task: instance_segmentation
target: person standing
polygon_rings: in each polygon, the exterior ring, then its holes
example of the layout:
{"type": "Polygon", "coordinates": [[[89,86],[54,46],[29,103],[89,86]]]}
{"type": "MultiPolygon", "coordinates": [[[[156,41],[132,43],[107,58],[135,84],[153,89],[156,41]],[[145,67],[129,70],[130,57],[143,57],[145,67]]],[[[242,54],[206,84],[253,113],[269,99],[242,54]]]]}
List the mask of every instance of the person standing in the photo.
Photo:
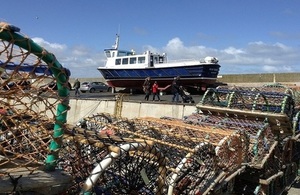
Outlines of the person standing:
{"type": "Polygon", "coordinates": [[[158,101],[160,101],[159,92],[157,81],[155,81],[152,87],[153,99],[154,102],[155,100],[156,95],[158,99],[158,101]]]}
{"type": "Polygon", "coordinates": [[[80,91],[79,90],[80,86],[80,82],[78,78],[76,78],[73,86],[75,90],[75,95],[76,97],[80,97],[80,91]]]}
{"type": "Polygon", "coordinates": [[[174,102],[176,99],[177,104],[179,102],[179,98],[180,86],[180,77],[178,76],[176,77],[175,77],[173,81],[171,87],[173,88],[171,88],[173,96],[172,98],[172,102],[174,102]]]}
{"type": "Polygon", "coordinates": [[[151,91],[151,82],[150,84],[151,78],[149,77],[147,77],[144,82],[143,86],[143,90],[145,94],[144,100],[145,99],[147,102],[149,99],[149,98],[151,91]]]}

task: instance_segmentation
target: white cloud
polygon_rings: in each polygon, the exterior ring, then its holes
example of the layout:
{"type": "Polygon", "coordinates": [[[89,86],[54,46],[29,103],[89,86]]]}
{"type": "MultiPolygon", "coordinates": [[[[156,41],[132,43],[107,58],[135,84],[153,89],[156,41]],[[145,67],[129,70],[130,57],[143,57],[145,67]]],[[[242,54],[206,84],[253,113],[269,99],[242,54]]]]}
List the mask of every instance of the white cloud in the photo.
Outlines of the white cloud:
{"type": "Polygon", "coordinates": [[[184,45],[184,43],[180,40],[181,39],[177,37],[172,39],[167,43],[167,45],[161,49],[163,52],[167,53],[169,57],[171,60],[188,59],[201,59],[207,56],[215,56],[215,55],[217,52],[217,50],[200,45],[196,46],[192,46],[188,47],[184,45]]]}
{"type": "Polygon", "coordinates": [[[267,44],[263,42],[259,41],[260,42],[251,42],[249,43],[247,48],[249,52],[257,54],[265,54],[263,55],[270,53],[270,54],[274,54],[274,52],[279,53],[283,53],[283,54],[288,52],[292,52],[293,49],[281,43],[267,44]]]}
{"type": "Polygon", "coordinates": [[[175,50],[183,49],[185,48],[182,41],[177,37],[169,41],[166,47],[167,48],[175,50]]]}
{"type": "Polygon", "coordinates": [[[293,71],[292,67],[288,66],[279,66],[281,67],[277,66],[265,65],[264,67],[263,65],[263,70],[268,73],[284,72],[291,72],[293,71]]]}
{"type": "Polygon", "coordinates": [[[263,69],[264,71],[268,73],[277,72],[278,72],[278,70],[275,66],[265,65],[264,64],[263,69]]]}
{"type": "Polygon", "coordinates": [[[66,68],[70,69],[71,73],[71,77],[100,77],[101,75],[97,68],[104,65],[104,56],[102,52],[95,51],[82,45],[78,46],[69,47],[65,44],[53,43],[46,41],[42,38],[33,38],[32,40],[40,46],[44,48],[48,51],[54,54],[59,62],[66,68]]]}
{"type": "Polygon", "coordinates": [[[232,55],[241,54],[246,53],[240,49],[237,49],[233,47],[230,47],[223,50],[224,53],[232,55]]]}
{"type": "Polygon", "coordinates": [[[294,48],[281,43],[268,44],[261,41],[251,42],[242,49],[236,49],[232,48],[223,50],[219,57],[220,64],[222,65],[221,70],[225,73],[237,73],[236,71],[240,71],[239,73],[246,73],[283,72],[300,72],[299,62],[300,58],[299,54],[299,48],[294,48]],[[232,69],[231,67],[235,66],[239,65],[239,69],[232,69]]]}
{"type": "Polygon", "coordinates": [[[72,54],[76,56],[84,56],[88,55],[88,52],[85,50],[78,48],[74,48],[76,49],[72,50],[72,54]]]}
{"type": "MultiPolygon", "coordinates": [[[[260,41],[249,42],[245,47],[241,47],[229,46],[226,48],[219,49],[211,48],[201,45],[186,46],[182,40],[178,37],[175,37],[167,42],[165,46],[161,48],[157,48],[150,45],[143,46],[144,51],[149,50],[154,53],[167,53],[169,60],[190,59],[201,59],[207,56],[213,56],[218,58],[221,66],[220,74],[255,73],[289,72],[300,72],[300,68],[299,64],[300,60],[300,49],[286,45],[282,43],[271,43],[271,44],[260,41]]],[[[51,43],[41,38],[32,38],[38,44],[54,54],[62,65],[70,69],[73,77],[98,77],[102,74],[98,73],[97,67],[104,66],[106,59],[102,51],[96,51],[83,45],[77,46],[68,46],[64,44],[56,43],[51,43]]]]}
{"type": "Polygon", "coordinates": [[[63,51],[67,49],[67,46],[63,44],[53,43],[48,42],[46,41],[42,38],[36,37],[37,38],[32,38],[32,40],[42,47],[47,48],[50,52],[55,51],[63,51]]]}

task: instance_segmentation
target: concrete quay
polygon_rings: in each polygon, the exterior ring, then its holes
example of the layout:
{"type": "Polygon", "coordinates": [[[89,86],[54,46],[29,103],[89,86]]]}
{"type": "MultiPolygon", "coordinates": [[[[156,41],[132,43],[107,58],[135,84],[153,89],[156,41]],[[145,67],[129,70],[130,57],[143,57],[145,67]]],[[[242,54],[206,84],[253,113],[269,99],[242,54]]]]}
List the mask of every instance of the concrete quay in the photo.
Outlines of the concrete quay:
{"type": "Polygon", "coordinates": [[[195,99],[195,104],[187,103],[172,103],[172,95],[167,95],[161,96],[161,101],[152,101],[152,95],[149,101],[143,101],[144,95],[138,94],[140,95],[120,94],[123,98],[122,105],[118,107],[118,105],[116,102],[116,94],[100,93],[98,97],[92,98],[71,98],[69,103],[70,109],[67,116],[67,120],[69,124],[75,124],[83,118],[99,113],[103,113],[116,114],[116,112],[120,113],[120,116],[131,119],[141,117],[154,117],[158,118],[163,117],[171,117],[180,119],[197,111],[195,105],[197,102],[198,104],[202,96],[198,95],[193,96],[194,101],[195,99]]]}
{"type": "MultiPolygon", "coordinates": [[[[89,98],[91,94],[82,94],[82,98],[70,98],[70,105],[71,109],[68,114],[68,124],[75,124],[81,119],[85,117],[95,115],[98,113],[103,113],[116,114],[118,109],[122,117],[128,118],[147,117],[145,116],[155,117],[159,118],[165,116],[177,118],[181,118],[185,116],[189,115],[197,111],[195,104],[197,104],[203,97],[199,95],[192,95],[196,103],[194,104],[181,103],[175,104],[171,102],[172,95],[161,96],[162,101],[143,101],[144,94],[137,95],[127,94],[122,94],[123,96],[122,106],[118,108],[116,103],[115,94],[107,93],[100,93],[96,94],[92,94],[95,96],[93,98],[89,98]]],[[[300,194],[299,178],[297,178],[292,186],[287,187],[285,194],[290,195],[296,195],[300,194]]]]}

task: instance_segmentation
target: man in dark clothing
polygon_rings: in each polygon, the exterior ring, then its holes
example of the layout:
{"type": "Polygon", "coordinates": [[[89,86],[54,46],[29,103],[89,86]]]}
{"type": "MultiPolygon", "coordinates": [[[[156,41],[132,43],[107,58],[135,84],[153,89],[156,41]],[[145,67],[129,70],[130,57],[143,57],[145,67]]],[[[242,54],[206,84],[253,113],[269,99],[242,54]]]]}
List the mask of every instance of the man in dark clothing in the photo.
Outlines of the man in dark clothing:
{"type": "Polygon", "coordinates": [[[173,93],[172,101],[173,103],[176,99],[176,102],[179,102],[179,98],[180,86],[180,77],[178,76],[176,77],[175,77],[172,83],[172,95],[173,93]]]}
{"type": "Polygon", "coordinates": [[[151,91],[151,82],[150,84],[151,78],[149,77],[147,77],[144,82],[143,86],[143,90],[145,93],[145,98],[144,99],[148,101],[149,99],[149,98],[151,91]]]}
{"type": "Polygon", "coordinates": [[[73,86],[75,90],[75,96],[81,97],[80,96],[80,90],[79,92],[80,87],[80,83],[79,79],[75,79],[74,85],[73,86]]]}

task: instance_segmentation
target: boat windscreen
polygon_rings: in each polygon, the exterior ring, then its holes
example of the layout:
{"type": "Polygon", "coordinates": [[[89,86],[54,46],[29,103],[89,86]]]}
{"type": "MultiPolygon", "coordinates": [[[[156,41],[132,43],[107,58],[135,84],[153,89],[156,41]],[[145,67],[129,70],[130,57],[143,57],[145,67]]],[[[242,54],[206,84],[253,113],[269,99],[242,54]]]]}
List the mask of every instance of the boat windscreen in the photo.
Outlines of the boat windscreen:
{"type": "Polygon", "coordinates": [[[111,55],[110,51],[105,51],[105,54],[108,59],[109,57],[110,59],[111,55]]]}

